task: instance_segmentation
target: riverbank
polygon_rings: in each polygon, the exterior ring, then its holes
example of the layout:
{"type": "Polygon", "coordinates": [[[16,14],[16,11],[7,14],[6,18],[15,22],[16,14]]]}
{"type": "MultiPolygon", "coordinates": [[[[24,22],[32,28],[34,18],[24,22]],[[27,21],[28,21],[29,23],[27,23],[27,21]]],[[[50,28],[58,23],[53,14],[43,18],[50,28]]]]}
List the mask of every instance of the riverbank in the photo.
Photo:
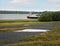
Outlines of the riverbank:
{"type": "MultiPolygon", "coordinates": [[[[29,29],[30,28],[34,29],[35,28],[34,25],[38,24],[36,28],[38,29],[38,25],[39,25],[43,24],[41,25],[49,24],[53,24],[53,22],[40,22],[37,20],[0,20],[0,32],[7,32],[17,30],[29,29]]],[[[40,27],[41,27],[41,26],[40,25],[40,27]]]]}
{"type": "Polygon", "coordinates": [[[60,25],[56,27],[52,30],[50,31],[49,31],[36,35],[30,37],[24,38],[20,41],[24,41],[19,43],[13,44],[9,44],[5,46],[60,46],[60,25]]]}
{"type": "Polygon", "coordinates": [[[0,20],[0,32],[7,32],[17,30],[30,29],[48,29],[49,30],[53,28],[56,24],[55,23],[57,22],[40,22],[36,20],[0,20]]]}

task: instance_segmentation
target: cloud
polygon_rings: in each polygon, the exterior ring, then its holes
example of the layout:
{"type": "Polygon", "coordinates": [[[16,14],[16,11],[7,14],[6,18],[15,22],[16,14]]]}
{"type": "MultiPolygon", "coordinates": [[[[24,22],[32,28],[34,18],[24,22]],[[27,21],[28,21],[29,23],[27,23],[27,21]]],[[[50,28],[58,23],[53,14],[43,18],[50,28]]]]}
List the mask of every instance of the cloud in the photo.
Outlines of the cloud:
{"type": "Polygon", "coordinates": [[[56,3],[60,2],[60,0],[47,0],[47,1],[56,3]]]}
{"type": "MultiPolygon", "coordinates": [[[[39,4],[40,2],[37,2],[37,0],[10,0],[9,2],[7,2],[7,4],[5,4],[5,6],[3,7],[2,8],[0,7],[0,9],[6,9],[6,10],[24,10],[25,9],[25,10],[28,9],[28,10],[31,9],[31,10],[33,9],[33,10],[36,10],[36,9],[43,9],[44,10],[44,7],[46,7],[42,1],[43,4],[39,4]],[[39,7],[39,6],[41,6],[39,7]],[[35,4],[35,5],[34,4],[35,4]],[[37,5],[36,5],[37,4],[37,5]],[[33,7],[32,7],[33,6],[33,7]],[[35,9],[34,9],[35,8],[35,9]]],[[[60,3],[59,2],[60,2],[60,0],[46,0],[46,3],[48,3],[47,5],[50,5],[50,7],[49,6],[47,6],[47,8],[45,8],[46,10],[49,10],[50,9],[50,10],[60,10],[60,3]],[[49,3],[48,2],[49,2],[49,3]],[[51,3],[52,3],[52,4],[51,3]],[[51,4],[51,5],[50,4],[51,4]]]]}
{"type": "Polygon", "coordinates": [[[35,3],[37,1],[35,0],[10,0],[8,4],[7,2],[7,5],[3,6],[5,7],[1,9],[17,9],[15,10],[20,9],[22,9],[20,8],[26,6],[30,4],[31,5],[35,3]]]}
{"type": "Polygon", "coordinates": [[[54,9],[59,10],[60,10],[60,5],[56,5],[55,4],[54,9]]]}
{"type": "Polygon", "coordinates": [[[52,6],[53,4],[52,9],[56,10],[60,10],[60,0],[47,0],[48,2],[53,3],[52,6]]]}
{"type": "Polygon", "coordinates": [[[14,4],[23,5],[30,4],[35,2],[35,0],[11,0],[10,3],[14,4]]]}
{"type": "Polygon", "coordinates": [[[12,8],[21,7],[27,5],[34,3],[35,3],[36,0],[11,0],[6,6],[6,8],[12,8]]]}

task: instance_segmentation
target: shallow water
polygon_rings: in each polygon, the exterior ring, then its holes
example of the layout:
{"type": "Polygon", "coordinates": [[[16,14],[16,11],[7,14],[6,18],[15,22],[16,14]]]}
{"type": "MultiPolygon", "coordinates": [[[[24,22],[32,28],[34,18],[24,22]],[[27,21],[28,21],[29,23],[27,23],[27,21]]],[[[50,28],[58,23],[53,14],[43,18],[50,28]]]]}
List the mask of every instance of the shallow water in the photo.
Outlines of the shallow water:
{"type": "Polygon", "coordinates": [[[41,32],[0,32],[0,46],[3,46],[7,44],[13,44],[18,43],[23,41],[21,40],[20,39],[29,37],[35,35],[43,33],[41,32]]]}
{"type": "Polygon", "coordinates": [[[45,32],[49,30],[39,29],[23,29],[25,30],[20,31],[22,30],[13,31],[16,32],[45,32]]]}

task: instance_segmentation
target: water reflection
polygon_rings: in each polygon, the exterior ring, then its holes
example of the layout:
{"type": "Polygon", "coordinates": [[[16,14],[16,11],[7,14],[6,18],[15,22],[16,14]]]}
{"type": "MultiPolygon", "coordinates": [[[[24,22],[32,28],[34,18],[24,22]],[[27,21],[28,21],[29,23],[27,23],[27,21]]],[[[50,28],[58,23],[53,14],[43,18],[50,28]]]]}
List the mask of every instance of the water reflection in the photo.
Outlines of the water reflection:
{"type": "Polygon", "coordinates": [[[49,30],[37,29],[23,29],[25,30],[20,31],[22,30],[14,31],[15,32],[45,32],[49,30]]]}

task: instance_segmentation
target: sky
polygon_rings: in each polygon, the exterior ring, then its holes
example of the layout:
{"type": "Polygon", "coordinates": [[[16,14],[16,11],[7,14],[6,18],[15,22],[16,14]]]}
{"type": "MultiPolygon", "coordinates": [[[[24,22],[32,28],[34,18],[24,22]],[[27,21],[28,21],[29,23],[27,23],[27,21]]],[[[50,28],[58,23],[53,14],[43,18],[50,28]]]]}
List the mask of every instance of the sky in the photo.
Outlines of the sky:
{"type": "Polygon", "coordinates": [[[19,11],[60,11],[60,0],[0,0],[0,10],[6,10],[19,11]]]}

